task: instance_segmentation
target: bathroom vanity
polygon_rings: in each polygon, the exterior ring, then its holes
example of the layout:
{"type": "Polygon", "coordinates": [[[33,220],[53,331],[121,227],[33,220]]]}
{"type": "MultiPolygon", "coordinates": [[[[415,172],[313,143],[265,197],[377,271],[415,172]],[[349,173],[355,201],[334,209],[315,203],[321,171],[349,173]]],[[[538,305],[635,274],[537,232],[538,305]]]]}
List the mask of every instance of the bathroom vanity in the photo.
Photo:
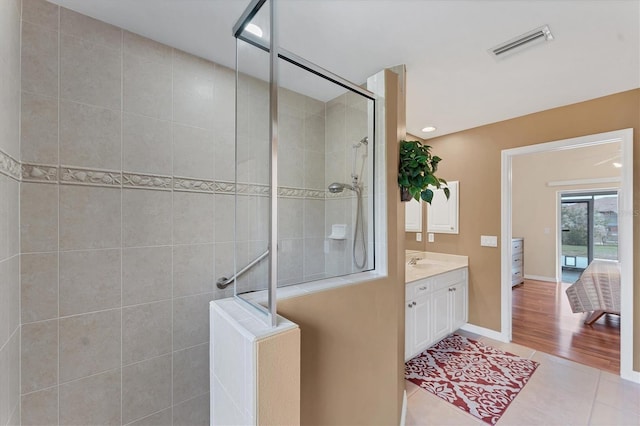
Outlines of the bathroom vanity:
{"type": "Polygon", "coordinates": [[[427,252],[407,251],[405,266],[405,361],[410,359],[455,330],[466,324],[468,316],[468,257],[462,256],[427,252]]]}

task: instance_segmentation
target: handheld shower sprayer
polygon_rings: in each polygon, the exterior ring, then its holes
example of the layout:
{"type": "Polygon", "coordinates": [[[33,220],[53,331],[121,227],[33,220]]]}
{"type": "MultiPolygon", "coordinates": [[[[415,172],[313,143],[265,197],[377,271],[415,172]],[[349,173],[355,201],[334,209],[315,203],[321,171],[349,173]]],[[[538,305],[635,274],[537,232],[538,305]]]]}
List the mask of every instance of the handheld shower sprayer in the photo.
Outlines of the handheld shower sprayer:
{"type": "Polygon", "coordinates": [[[358,142],[352,145],[353,151],[353,164],[351,176],[352,180],[351,185],[345,183],[335,182],[331,183],[328,187],[329,192],[333,194],[342,193],[345,188],[355,192],[357,196],[357,200],[356,221],[354,229],[352,252],[353,261],[358,269],[364,268],[367,263],[367,245],[365,240],[364,225],[364,216],[362,202],[362,185],[359,181],[359,176],[356,168],[358,155],[358,149],[364,144],[365,150],[362,156],[363,157],[361,173],[364,168],[366,160],[368,144],[368,136],[365,136],[358,142]],[[358,243],[362,248],[362,257],[359,261],[356,254],[358,243]]]}
{"type": "Polygon", "coordinates": [[[344,189],[348,189],[358,193],[359,189],[359,188],[348,184],[335,182],[331,184],[328,187],[330,193],[339,193],[343,192],[344,189]]]}

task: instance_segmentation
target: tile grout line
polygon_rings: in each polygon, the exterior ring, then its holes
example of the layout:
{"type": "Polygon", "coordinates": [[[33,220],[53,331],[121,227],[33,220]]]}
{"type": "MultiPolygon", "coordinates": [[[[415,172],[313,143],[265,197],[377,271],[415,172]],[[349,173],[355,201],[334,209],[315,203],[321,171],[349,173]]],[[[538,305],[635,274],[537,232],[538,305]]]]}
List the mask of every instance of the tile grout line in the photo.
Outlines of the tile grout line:
{"type": "Polygon", "coordinates": [[[601,381],[602,375],[602,370],[598,369],[598,376],[595,389],[594,395],[592,399],[591,406],[588,418],[587,424],[590,425],[591,423],[593,414],[597,400],[597,397],[601,381]]]}
{"type": "MultiPolygon", "coordinates": [[[[124,424],[123,410],[124,391],[123,370],[123,336],[124,332],[123,315],[123,272],[124,236],[123,211],[124,195],[122,171],[121,170],[120,197],[120,364],[120,424],[124,424]]],[[[124,147],[123,138],[124,116],[124,31],[120,28],[120,46],[121,50],[120,55],[121,65],[120,69],[121,73],[120,78],[120,134],[120,169],[124,169],[124,147]]]]}
{"type": "MultiPolygon", "coordinates": [[[[60,383],[60,367],[61,363],[60,336],[60,233],[60,206],[61,190],[58,184],[56,189],[57,195],[57,245],[56,249],[57,279],[57,310],[56,317],[57,339],[57,377],[56,381],[57,401],[58,405],[57,410],[57,424],[60,425],[61,400],[60,383]]],[[[60,33],[61,21],[61,15],[60,6],[57,6],[57,74],[57,117],[57,163],[58,171],[60,168],[60,157],[61,153],[60,144],[60,121],[61,69],[61,37],[60,33]]]]}
{"type": "MultiPolygon", "coordinates": [[[[174,327],[174,258],[175,229],[174,225],[175,217],[175,193],[174,189],[176,181],[172,181],[171,189],[171,277],[171,361],[170,378],[171,388],[170,403],[171,425],[173,425],[174,385],[174,335],[173,331],[174,327]]],[[[174,137],[174,100],[175,60],[175,49],[171,47],[171,128],[170,132],[171,142],[171,174],[174,175],[174,137]]]]}
{"type": "MultiPolygon", "coordinates": [[[[18,258],[18,319],[18,325],[16,329],[19,331],[18,336],[18,375],[17,404],[18,416],[20,419],[20,424],[22,424],[22,307],[22,289],[21,234],[21,208],[20,203],[21,183],[19,179],[17,182],[18,210],[18,248],[17,252],[18,258]]],[[[18,114],[18,163],[20,164],[19,173],[21,178],[22,140],[22,45],[22,15],[23,1],[20,0],[18,15],[18,41],[19,47],[18,70],[19,84],[17,89],[19,97],[18,114]]],[[[8,422],[11,418],[11,412],[7,420],[8,422]]]]}

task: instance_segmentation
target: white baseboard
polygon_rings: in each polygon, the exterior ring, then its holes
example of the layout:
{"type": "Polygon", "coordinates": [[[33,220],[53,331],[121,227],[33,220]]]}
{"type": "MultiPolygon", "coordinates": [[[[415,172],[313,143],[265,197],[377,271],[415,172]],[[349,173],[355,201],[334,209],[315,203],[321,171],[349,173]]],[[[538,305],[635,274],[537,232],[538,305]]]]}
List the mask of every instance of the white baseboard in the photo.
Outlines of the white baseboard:
{"type": "Polygon", "coordinates": [[[538,281],[548,282],[557,283],[557,279],[554,277],[550,277],[534,275],[525,275],[524,278],[538,281]]]}
{"type": "Polygon", "coordinates": [[[467,323],[460,328],[463,330],[499,341],[509,343],[509,338],[505,334],[493,330],[467,323]]]}
{"type": "Polygon", "coordinates": [[[407,394],[405,389],[403,392],[403,399],[402,406],[401,417],[399,425],[401,426],[405,426],[406,420],[407,400],[407,394]]]}
{"type": "Polygon", "coordinates": [[[628,380],[636,383],[640,383],[640,372],[636,371],[627,372],[623,371],[621,373],[621,377],[626,380],[628,380]]]}

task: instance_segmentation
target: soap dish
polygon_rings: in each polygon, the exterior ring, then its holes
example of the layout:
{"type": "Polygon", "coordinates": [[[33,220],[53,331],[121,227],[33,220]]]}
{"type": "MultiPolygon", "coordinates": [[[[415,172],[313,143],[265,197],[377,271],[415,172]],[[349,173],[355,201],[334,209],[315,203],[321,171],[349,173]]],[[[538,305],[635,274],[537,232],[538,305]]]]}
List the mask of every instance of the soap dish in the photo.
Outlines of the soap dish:
{"type": "Polygon", "coordinates": [[[329,239],[340,240],[345,240],[347,232],[346,233],[347,228],[347,224],[333,224],[332,227],[332,231],[330,235],[328,237],[329,239]]]}

